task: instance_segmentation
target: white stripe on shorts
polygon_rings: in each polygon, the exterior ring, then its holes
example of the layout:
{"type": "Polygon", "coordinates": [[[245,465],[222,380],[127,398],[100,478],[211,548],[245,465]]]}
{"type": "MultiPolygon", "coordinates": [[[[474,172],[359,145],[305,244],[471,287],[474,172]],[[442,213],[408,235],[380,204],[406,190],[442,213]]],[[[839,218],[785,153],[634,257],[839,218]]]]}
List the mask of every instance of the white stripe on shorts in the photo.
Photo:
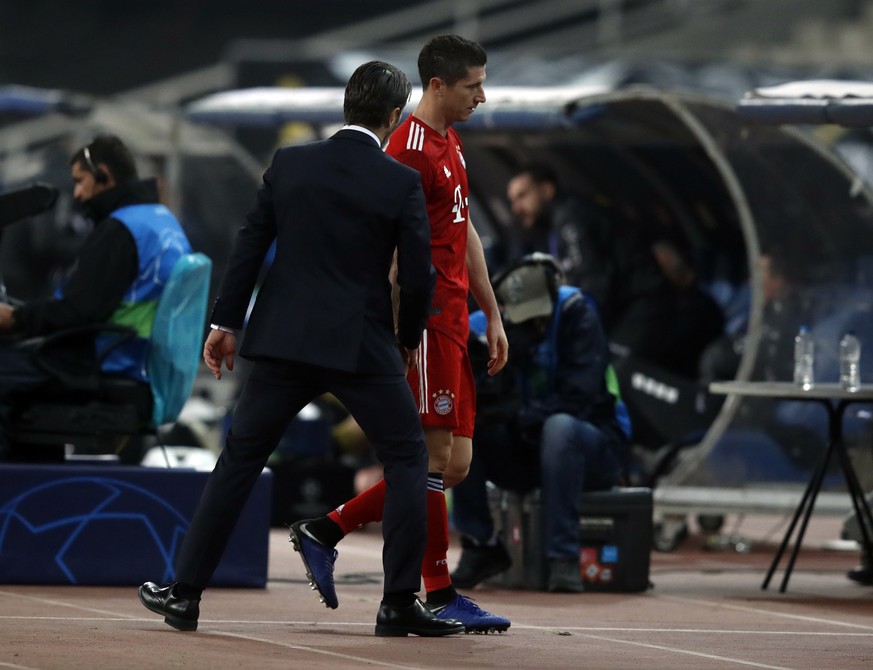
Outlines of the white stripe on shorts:
{"type": "Polygon", "coordinates": [[[426,361],[427,361],[427,330],[425,329],[422,334],[421,344],[418,349],[417,356],[418,379],[419,387],[419,402],[420,414],[427,414],[429,410],[426,361]]]}

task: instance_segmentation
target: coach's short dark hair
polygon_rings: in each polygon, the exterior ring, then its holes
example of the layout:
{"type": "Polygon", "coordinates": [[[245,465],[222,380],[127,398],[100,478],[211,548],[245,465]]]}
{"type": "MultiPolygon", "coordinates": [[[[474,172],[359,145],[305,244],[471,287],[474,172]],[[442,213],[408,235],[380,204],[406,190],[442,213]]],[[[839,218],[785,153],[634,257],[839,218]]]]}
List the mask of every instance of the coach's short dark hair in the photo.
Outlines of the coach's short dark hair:
{"type": "Polygon", "coordinates": [[[486,53],[480,44],[452,34],[435,36],[425,44],[418,57],[418,69],[423,88],[426,90],[432,78],[436,77],[442,79],[447,85],[451,85],[464,78],[471,67],[482,67],[486,65],[487,59],[486,53]]]}
{"type": "Polygon", "coordinates": [[[344,118],[346,123],[365,126],[371,128],[379,128],[387,124],[391,112],[396,108],[403,109],[407,104],[411,91],[411,85],[404,73],[396,67],[383,61],[370,61],[358,67],[349,80],[345,90],[344,101],[344,118]]]}
{"type": "Polygon", "coordinates": [[[124,143],[117,136],[110,134],[99,134],[91,140],[91,142],[74,153],[70,161],[71,166],[77,163],[81,163],[82,167],[96,177],[100,171],[98,165],[105,164],[114,179],[118,183],[137,178],[138,174],[134,157],[124,143]]]}

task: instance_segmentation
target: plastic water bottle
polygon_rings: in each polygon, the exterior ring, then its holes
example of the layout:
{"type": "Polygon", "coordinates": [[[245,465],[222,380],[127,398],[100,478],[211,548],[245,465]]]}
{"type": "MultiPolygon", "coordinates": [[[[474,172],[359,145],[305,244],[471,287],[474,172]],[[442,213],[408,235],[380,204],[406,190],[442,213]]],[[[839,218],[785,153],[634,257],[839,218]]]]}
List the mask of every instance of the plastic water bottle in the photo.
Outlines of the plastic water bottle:
{"type": "Polygon", "coordinates": [[[814,383],[814,362],[815,344],[812,335],[806,326],[802,326],[795,338],[794,363],[794,383],[805,389],[811,389],[814,383]]]}
{"type": "Polygon", "coordinates": [[[840,385],[842,389],[850,391],[857,391],[860,386],[860,357],[861,349],[859,340],[851,330],[845,334],[840,343],[839,355],[840,365],[840,385]]]}

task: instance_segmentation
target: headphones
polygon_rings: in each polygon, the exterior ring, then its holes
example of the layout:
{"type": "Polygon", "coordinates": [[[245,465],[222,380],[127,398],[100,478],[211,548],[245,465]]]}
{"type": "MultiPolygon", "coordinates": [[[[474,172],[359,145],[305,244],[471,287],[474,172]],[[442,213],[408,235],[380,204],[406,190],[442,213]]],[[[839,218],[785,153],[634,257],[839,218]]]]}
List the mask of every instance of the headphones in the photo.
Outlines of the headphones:
{"type": "Polygon", "coordinates": [[[495,290],[510,275],[519,268],[527,266],[532,266],[541,268],[545,276],[548,289],[553,302],[557,300],[558,290],[559,286],[563,283],[563,272],[555,258],[548,254],[541,252],[535,252],[524,256],[509,267],[498,274],[494,279],[492,284],[495,290]]]}
{"type": "Polygon", "coordinates": [[[82,150],[86,168],[93,176],[96,183],[101,184],[107,183],[108,177],[105,171],[98,168],[94,161],[92,159],[90,151],[90,145],[86,145],[82,150]]]}

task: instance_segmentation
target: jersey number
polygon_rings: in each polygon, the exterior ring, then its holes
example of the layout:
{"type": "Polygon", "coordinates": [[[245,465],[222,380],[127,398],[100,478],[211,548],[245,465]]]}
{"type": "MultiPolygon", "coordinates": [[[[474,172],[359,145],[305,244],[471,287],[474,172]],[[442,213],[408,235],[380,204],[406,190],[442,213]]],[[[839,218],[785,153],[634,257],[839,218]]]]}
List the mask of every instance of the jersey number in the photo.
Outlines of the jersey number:
{"type": "Polygon", "coordinates": [[[464,210],[466,207],[466,203],[462,195],[461,186],[460,184],[455,187],[454,194],[454,205],[452,209],[454,216],[453,222],[458,223],[465,221],[464,210]]]}

